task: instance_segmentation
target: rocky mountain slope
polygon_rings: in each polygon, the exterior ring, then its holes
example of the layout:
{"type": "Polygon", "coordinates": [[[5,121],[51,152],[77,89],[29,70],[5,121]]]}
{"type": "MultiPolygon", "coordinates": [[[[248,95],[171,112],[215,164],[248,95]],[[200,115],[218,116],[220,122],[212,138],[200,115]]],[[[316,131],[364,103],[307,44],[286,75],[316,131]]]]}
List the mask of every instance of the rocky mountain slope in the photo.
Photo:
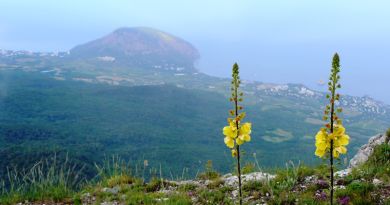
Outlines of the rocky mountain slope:
{"type": "MultiPolygon", "coordinates": [[[[181,204],[186,205],[194,204],[198,205],[215,204],[236,204],[238,200],[238,178],[233,174],[220,175],[213,167],[211,162],[207,163],[205,170],[197,175],[196,179],[169,179],[157,174],[148,182],[142,177],[132,176],[130,170],[120,161],[114,160],[107,162],[107,166],[97,168],[100,170],[98,180],[89,183],[77,191],[72,191],[58,187],[54,190],[62,190],[62,196],[43,189],[44,194],[40,195],[36,193],[29,196],[21,195],[18,191],[12,192],[5,192],[0,198],[0,203],[7,205],[17,203],[21,205],[60,204],[93,204],[110,205],[163,204],[168,205],[181,204]]],[[[329,204],[329,170],[326,164],[315,167],[308,167],[298,163],[288,162],[285,168],[279,168],[271,174],[262,172],[260,166],[245,166],[243,170],[243,201],[245,205],[266,204],[270,205],[285,204],[313,204],[324,205],[329,204]]],[[[370,138],[369,142],[361,147],[359,152],[351,161],[352,168],[335,173],[335,202],[342,205],[359,204],[371,204],[386,205],[390,203],[390,143],[384,143],[386,135],[380,135],[370,138]],[[354,164],[356,158],[360,158],[363,153],[366,158],[358,164],[354,164]]]]}
{"type": "MultiPolygon", "coordinates": [[[[326,167],[309,168],[299,164],[297,165],[291,163],[287,165],[287,170],[280,170],[275,174],[256,172],[249,173],[242,176],[244,189],[244,204],[252,205],[257,204],[327,204],[329,199],[329,193],[328,176],[326,167]]],[[[354,204],[390,204],[390,141],[385,139],[390,137],[385,134],[380,134],[370,138],[369,142],[361,147],[356,155],[351,159],[350,164],[351,168],[339,171],[335,173],[336,181],[336,202],[343,205],[354,204]],[[375,170],[369,170],[374,163],[377,166],[375,170]]],[[[165,181],[161,178],[161,186],[158,186],[152,191],[163,194],[150,203],[155,204],[166,201],[170,202],[173,196],[184,194],[187,198],[187,204],[232,204],[237,201],[238,193],[237,188],[239,179],[231,174],[220,176],[210,168],[197,179],[181,181],[165,181]],[[204,193],[209,191],[209,195],[204,193]]],[[[113,201],[105,201],[106,204],[121,204],[127,199],[128,195],[122,193],[123,186],[118,185],[95,190],[93,191],[101,191],[110,195],[121,195],[122,199],[113,201]]],[[[88,193],[81,196],[82,200],[88,203],[93,203],[98,199],[93,195],[88,193]]],[[[155,181],[149,183],[152,184],[157,182],[155,181]]]]}

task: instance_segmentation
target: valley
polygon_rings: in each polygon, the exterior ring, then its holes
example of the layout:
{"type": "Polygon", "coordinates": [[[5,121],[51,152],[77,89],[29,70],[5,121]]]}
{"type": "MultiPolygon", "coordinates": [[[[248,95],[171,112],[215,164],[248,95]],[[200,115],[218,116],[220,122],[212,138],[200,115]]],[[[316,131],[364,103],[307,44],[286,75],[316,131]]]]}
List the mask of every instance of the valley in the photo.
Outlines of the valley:
{"type": "MultiPolygon", "coordinates": [[[[223,145],[223,136],[221,130],[228,116],[230,79],[209,76],[198,71],[193,65],[200,54],[189,43],[168,34],[154,30],[142,29],[120,29],[105,37],[77,47],[69,52],[47,53],[0,50],[0,169],[3,176],[7,167],[15,167],[22,168],[31,166],[40,159],[56,155],[61,159],[70,158],[83,167],[83,173],[89,178],[95,175],[94,163],[101,163],[103,158],[116,155],[132,163],[134,167],[141,167],[146,159],[149,163],[149,169],[162,167],[164,175],[181,175],[185,169],[188,176],[194,176],[203,168],[206,160],[212,160],[216,169],[222,172],[230,172],[234,167],[230,154],[223,145]],[[138,46],[113,46],[118,44],[138,46]]],[[[326,99],[324,93],[308,89],[305,85],[293,84],[281,85],[243,80],[242,87],[245,97],[244,103],[248,118],[253,124],[252,143],[245,145],[245,163],[253,162],[255,154],[261,165],[267,169],[284,166],[288,160],[299,161],[311,165],[321,163],[314,157],[314,148],[314,136],[321,125],[322,111],[326,99]]],[[[390,120],[390,106],[368,97],[358,97],[343,95],[340,104],[344,109],[345,124],[351,138],[348,156],[353,156],[360,145],[366,142],[369,137],[385,130],[390,120]]]]}

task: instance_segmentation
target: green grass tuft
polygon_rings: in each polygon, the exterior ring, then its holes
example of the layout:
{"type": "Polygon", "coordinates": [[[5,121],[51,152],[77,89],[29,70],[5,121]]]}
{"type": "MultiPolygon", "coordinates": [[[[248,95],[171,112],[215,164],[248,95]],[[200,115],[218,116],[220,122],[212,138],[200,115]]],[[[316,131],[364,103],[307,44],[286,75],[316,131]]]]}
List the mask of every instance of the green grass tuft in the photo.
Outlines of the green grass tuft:
{"type": "Polygon", "coordinates": [[[0,204],[14,204],[23,201],[48,201],[57,202],[69,198],[84,184],[84,180],[78,175],[81,171],[76,165],[72,165],[67,159],[63,164],[59,164],[55,156],[51,159],[40,161],[30,168],[25,170],[7,169],[8,177],[0,182],[0,204]]]}

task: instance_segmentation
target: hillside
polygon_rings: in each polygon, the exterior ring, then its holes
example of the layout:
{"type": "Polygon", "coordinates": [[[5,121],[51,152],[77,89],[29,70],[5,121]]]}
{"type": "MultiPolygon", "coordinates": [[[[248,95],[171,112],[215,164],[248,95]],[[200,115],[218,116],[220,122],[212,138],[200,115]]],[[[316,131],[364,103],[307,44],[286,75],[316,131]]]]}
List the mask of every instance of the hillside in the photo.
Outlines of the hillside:
{"type": "MultiPolygon", "coordinates": [[[[5,205],[12,204],[34,205],[43,204],[108,204],[117,205],[128,204],[132,205],[145,204],[186,205],[193,204],[199,205],[208,204],[236,204],[238,196],[237,187],[237,177],[230,173],[223,176],[215,170],[211,162],[206,163],[205,170],[199,173],[196,178],[188,178],[184,176],[177,178],[164,178],[155,171],[152,180],[145,181],[143,171],[135,172],[123,161],[117,158],[105,160],[105,165],[97,167],[99,174],[95,180],[83,183],[76,179],[68,166],[61,165],[62,171],[54,172],[46,176],[46,171],[33,175],[38,170],[43,170],[47,167],[51,170],[52,162],[40,164],[32,168],[25,174],[15,178],[10,184],[14,187],[7,191],[0,185],[0,203],[5,205]],[[29,181],[35,175],[34,181],[29,181]]],[[[309,167],[298,163],[289,162],[285,168],[280,168],[271,174],[262,172],[261,167],[255,164],[244,167],[243,184],[244,205],[265,204],[275,205],[284,204],[315,204],[322,205],[329,204],[329,172],[326,166],[309,167]]],[[[384,143],[386,135],[379,135],[371,138],[368,144],[361,147],[367,156],[365,160],[348,171],[342,170],[336,172],[335,202],[342,205],[355,204],[369,204],[388,205],[390,201],[390,175],[388,171],[390,164],[390,144],[384,143]]]]}
{"type": "MultiPolygon", "coordinates": [[[[148,160],[151,167],[163,166],[165,173],[180,174],[183,168],[189,168],[189,175],[194,176],[206,160],[213,160],[215,168],[224,172],[232,168],[229,155],[221,142],[222,138],[220,128],[224,123],[229,106],[223,95],[215,92],[185,89],[170,85],[148,86],[115,86],[68,81],[59,81],[38,73],[30,73],[10,71],[4,71],[0,73],[7,86],[6,94],[1,97],[0,123],[0,144],[1,170],[5,171],[7,166],[27,167],[41,158],[53,155],[55,151],[60,158],[64,158],[67,154],[81,165],[86,163],[85,175],[93,176],[94,172],[93,164],[106,156],[119,155],[135,164],[148,160]]],[[[252,154],[257,153],[262,165],[267,167],[282,166],[289,160],[300,160],[312,165],[314,156],[305,154],[313,152],[312,140],[318,124],[307,121],[307,115],[302,108],[294,111],[280,106],[276,109],[263,107],[260,103],[246,106],[249,119],[255,124],[253,142],[246,147],[248,160],[253,160],[252,154]]],[[[348,126],[355,134],[352,143],[351,151],[365,141],[365,133],[369,134],[373,132],[356,126],[348,126]]]]}

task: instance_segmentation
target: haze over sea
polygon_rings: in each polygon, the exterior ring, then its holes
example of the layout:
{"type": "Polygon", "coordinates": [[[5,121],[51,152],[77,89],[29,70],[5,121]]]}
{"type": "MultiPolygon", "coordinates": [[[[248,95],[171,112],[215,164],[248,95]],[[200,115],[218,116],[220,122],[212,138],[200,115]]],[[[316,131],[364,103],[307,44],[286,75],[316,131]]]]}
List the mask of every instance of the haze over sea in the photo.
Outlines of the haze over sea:
{"type": "Polygon", "coordinates": [[[122,0],[114,1],[51,1],[47,0],[29,1],[14,0],[1,2],[0,11],[0,48],[13,50],[26,49],[34,51],[66,51],[76,45],[101,36],[119,27],[147,26],[157,28],[181,37],[189,41],[199,49],[201,56],[198,67],[201,71],[215,76],[228,77],[232,63],[236,61],[241,65],[243,79],[275,83],[301,83],[315,89],[324,90],[323,86],[317,85],[320,80],[324,81],[330,66],[329,63],[333,52],[339,52],[342,60],[343,92],[352,95],[368,95],[390,104],[390,93],[385,85],[390,76],[390,58],[388,58],[390,51],[390,23],[389,1],[354,1],[350,0],[342,1],[333,0],[320,2],[307,0],[297,1],[259,1],[255,0],[241,1],[226,0],[204,1],[195,0],[183,1],[176,0],[158,1],[126,1],[122,0]]]}

